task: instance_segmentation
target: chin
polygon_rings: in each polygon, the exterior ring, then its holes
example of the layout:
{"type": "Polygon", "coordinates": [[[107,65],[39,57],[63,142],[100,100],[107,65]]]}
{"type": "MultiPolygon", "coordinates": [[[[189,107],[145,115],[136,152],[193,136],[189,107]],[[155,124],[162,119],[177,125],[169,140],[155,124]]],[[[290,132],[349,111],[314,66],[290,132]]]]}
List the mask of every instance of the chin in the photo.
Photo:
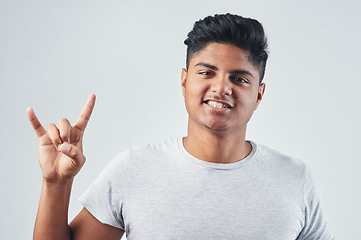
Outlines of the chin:
{"type": "Polygon", "coordinates": [[[205,127],[210,130],[217,132],[220,132],[228,130],[228,127],[224,125],[214,124],[204,124],[204,128],[205,127]]]}

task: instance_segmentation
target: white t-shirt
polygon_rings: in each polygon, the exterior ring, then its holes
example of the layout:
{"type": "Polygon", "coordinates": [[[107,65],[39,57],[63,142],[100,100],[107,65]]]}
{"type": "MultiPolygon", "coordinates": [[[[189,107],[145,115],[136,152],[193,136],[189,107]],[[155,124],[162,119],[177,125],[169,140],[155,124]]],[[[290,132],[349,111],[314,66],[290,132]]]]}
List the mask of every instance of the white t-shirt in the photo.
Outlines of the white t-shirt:
{"type": "Polygon", "coordinates": [[[304,163],[252,142],[252,152],[244,159],[234,163],[222,164],[206,162],[193,157],[184,148],[180,138],[129,150],[120,154],[106,167],[98,178],[81,197],[80,201],[89,212],[101,222],[125,230],[128,240],[163,239],[175,239],[180,240],[203,239],[280,240],[307,239],[329,240],[333,239],[326,222],[312,177],[309,170],[304,163]]]}

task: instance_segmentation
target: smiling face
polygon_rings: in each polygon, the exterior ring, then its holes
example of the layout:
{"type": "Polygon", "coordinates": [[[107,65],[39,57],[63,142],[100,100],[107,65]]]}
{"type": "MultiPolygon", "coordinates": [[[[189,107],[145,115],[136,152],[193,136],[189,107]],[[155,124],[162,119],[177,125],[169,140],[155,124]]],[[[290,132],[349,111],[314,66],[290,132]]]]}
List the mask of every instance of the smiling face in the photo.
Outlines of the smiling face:
{"type": "Polygon", "coordinates": [[[193,54],[190,60],[188,70],[182,69],[182,88],[186,106],[189,116],[189,129],[196,129],[205,128],[217,132],[222,132],[226,131],[237,132],[241,131],[245,134],[247,124],[262,98],[265,86],[263,83],[259,85],[259,73],[257,68],[249,61],[247,52],[233,45],[228,44],[210,43],[202,50],[193,54]]]}

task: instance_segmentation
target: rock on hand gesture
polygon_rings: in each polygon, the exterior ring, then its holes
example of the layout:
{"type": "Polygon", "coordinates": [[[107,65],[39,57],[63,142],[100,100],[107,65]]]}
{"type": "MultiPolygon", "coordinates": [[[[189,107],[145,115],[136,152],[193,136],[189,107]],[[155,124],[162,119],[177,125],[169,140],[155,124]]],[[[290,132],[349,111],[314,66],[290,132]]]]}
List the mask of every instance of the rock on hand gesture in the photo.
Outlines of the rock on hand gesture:
{"type": "Polygon", "coordinates": [[[68,120],[64,118],[59,121],[58,128],[54,123],[48,124],[46,131],[43,127],[31,107],[27,108],[27,112],[28,118],[38,137],[39,143],[39,160],[44,180],[44,181],[55,182],[70,180],[78,173],[85,162],[85,157],[83,154],[82,142],[84,131],[89,120],[95,104],[95,94],[90,94],[85,105],[82,110],[77,122],[72,127],[68,120]]]}

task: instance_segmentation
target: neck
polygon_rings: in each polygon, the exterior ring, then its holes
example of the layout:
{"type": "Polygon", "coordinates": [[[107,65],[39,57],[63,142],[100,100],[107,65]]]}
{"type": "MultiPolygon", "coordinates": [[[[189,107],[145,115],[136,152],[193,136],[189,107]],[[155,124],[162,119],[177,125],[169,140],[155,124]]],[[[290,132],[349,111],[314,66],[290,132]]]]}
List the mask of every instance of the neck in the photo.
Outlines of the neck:
{"type": "Polygon", "coordinates": [[[218,131],[211,130],[204,127],[203,129],[192,129],[192,126],[188,125],[188,136],[183,139],[183,144],[185,148],[189,153],[195,157],[204,161],[218,163],[231,163],[239,161],[245,158],[251,152],[252,148],[250,144],[245,141],[245,130],[235,131],[228,130],[218,131]]]}

